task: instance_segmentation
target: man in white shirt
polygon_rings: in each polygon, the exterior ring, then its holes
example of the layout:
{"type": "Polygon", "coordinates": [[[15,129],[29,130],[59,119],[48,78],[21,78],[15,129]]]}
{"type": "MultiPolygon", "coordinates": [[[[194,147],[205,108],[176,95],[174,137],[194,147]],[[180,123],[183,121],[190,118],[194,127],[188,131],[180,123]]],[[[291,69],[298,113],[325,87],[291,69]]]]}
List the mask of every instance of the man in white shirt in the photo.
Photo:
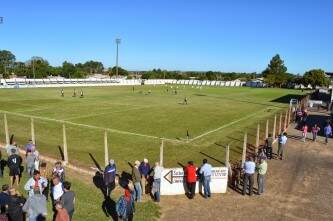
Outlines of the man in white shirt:
{"type": "Polygon", "coordinates": [[[212,166],[208,163],[207,159],[204,159],[203,162],[203,164],[200,169],[199,173],[200,173],[203,180],[204,192],[204,198],[211,197],[210,184],[212,172],[212,166]]]}
{"type": "Polygon", "coordinates": [[[159,162],[156,162],[155,165],[153,172],[154,170],[154,179],[153,184],[152,193],[154,197],[156,202],[159,202],[160,200],[160,186],[162,174],[164,168],[159,165],[159,162]]]}
{"type": "Polygon", "coordinates": [[[56,176],[53,179],[52,196],[53,202],[59,201],[64,192],[63,189],[62,183],[60,182],[60,178],[56,176]]]}
{"type": "Polygon", "coordinates": [[[284,133],[283,133],[279,139],[278,151],[277,155],[278,153],[278,157],[279,157],[281,161],[283,158],[284,150],[287,142],[287,138],[288,139],[286,135],[288,134],[284,133]]]}

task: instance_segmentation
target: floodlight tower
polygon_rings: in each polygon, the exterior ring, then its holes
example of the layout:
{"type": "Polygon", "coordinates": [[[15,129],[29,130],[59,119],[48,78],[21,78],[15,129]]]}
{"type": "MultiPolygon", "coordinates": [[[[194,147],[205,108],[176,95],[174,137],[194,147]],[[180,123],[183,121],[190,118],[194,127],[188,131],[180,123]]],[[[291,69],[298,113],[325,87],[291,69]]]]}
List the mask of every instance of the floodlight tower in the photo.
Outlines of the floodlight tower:
{"type": "Polygon", "coordinates": [[[121,39],[120,38],[116,38],[115,40],[116,44],[116,76],[118,79],[118,49],[120,42],[121,44],[121,39]]]}

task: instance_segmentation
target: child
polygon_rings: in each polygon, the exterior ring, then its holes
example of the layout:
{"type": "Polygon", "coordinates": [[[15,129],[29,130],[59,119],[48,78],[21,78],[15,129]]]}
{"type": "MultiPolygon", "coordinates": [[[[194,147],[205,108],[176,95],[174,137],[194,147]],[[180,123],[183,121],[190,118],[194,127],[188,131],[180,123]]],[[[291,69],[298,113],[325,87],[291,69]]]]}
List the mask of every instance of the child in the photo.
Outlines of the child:
{"type": "Polygon", "coordinates": [[[302,129],[302,132],[303,142],[307,141],[306,140],[308,130],[308,126],[305,124],[302,129]]]}
{"type": "Polygon", "coordinates": [[[55,167],[53,168],[52,173],[57,175],[60,179],[61,182],[64,182],[65,180],[65,171],[63,167],[62,168],[62,163],[59,161],[55,163],[55,167]]]}
{"type": "Polygon", "coordinates": [[[33,176],[33,173],[35,169],[35,156],[31,153],[33,152],[27,152],[26,162],[27,164],[27,172],[30,178],[31,177],[33,176]]]}
{"type": "Polygon", "coordinates": [[[317,125],[316,123],[312,129],[313,139],[314,143],[315,142],[317,138],[317,135],[320,130],[320,126],[319,128],[317,125]]]}

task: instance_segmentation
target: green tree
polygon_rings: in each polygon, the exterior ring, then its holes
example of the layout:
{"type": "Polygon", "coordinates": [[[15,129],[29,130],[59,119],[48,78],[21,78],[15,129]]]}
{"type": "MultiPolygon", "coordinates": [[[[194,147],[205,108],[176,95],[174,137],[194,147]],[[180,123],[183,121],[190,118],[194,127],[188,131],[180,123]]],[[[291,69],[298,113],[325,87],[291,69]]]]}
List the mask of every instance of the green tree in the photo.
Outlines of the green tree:
{"type": "Polygon", "coordinates": [[[33,56],[31,59],[26,62],[26,66],[27,65],[29,70],[28,77],[33,78],[33,77],[38,78],[44,78],[48,76],[50,72],[50,68],[49,64],[47,60],[37,56],[33,56]]]}
{"type": "Polygon", "coordinates": [[[278,54],[273,57],[268,65],[268,66],[262,73],[267,84],[277,87],[282,87],[283,84],[286,83],[288,77],[287,74],[287,69],[285,65],[284,66],[284,61],[280,58],[279,54],[278,54]]]}
{"type": "Polygon", "coordinates": [[[3,74],[4,77],[8,77],[11,69],[13,68],[14,63],[16,59],[14,54],[12,52],[5,50],[0,50],[0,74],[3,74]]]}
{"type": "MultiPolygon", "coordinates": [[[[118,67],[118,75],[123,76],[128,76],[129,74],[130,73],[126,70],[120,67],[118,67]]],[[[107,73],[109,76],[115,76],[116,74],[116,66],[115,66],[111,68],[108,68],[107,73]]]]}
{"type": "Polygon", "coordinates": [[[75,65],[69,62],[65,61],[64,63],[63,61],[62,68],[62,72],[61,76],[66,78],[70,78],[74,77],[74,76],[76,72],[76,70],[75,65]]]}
{"type": "Polygon", "coordinates": [[[317,86],[328,86],[329,82],[325,75],[325,73],[323,70],[319,69],[314,69],[307,71],[303,76],[303,81],[306,85],[310,84],[314,89],[317,86]]]}

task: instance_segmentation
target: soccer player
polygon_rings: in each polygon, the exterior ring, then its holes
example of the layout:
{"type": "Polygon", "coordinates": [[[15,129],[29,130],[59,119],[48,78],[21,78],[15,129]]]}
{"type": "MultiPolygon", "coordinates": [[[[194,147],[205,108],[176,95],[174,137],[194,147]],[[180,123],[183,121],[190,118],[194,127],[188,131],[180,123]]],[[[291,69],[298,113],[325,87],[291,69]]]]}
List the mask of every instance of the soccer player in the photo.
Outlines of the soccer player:
{"type": "Polygon", "coordinates": [[[188,104],[188,100],[186,96],[184,99],[184,104],[187,105],[188,104]]]}
{"type": "Polygon", "coordinates": [[[83,90],[81,88],[80,94],[80,98],[83,98],[84,97],[83,90]]]}
{"type": "Polygon", "coordinates": [[[61,89],[61,96],[64,97],[64,91],[65,90],[61,89]]]}
{"type": "Polygon", "coordinates": [[[74,89],[73,94],[72,98],[73,97],[76,97],[76,89],[74,89]]]}
{"type": "Polygon", "coordinates": [[[14,183],[14,177],[15,179],[17,187],[19,184],[20,166],[22,161],[20,156],[18,155],[14,149],[12,149],[11,152],[12,153],[8,158],[7,164],[9,168],[9,173],[11,184],[10,182],[11,187],[14,183]]]}

